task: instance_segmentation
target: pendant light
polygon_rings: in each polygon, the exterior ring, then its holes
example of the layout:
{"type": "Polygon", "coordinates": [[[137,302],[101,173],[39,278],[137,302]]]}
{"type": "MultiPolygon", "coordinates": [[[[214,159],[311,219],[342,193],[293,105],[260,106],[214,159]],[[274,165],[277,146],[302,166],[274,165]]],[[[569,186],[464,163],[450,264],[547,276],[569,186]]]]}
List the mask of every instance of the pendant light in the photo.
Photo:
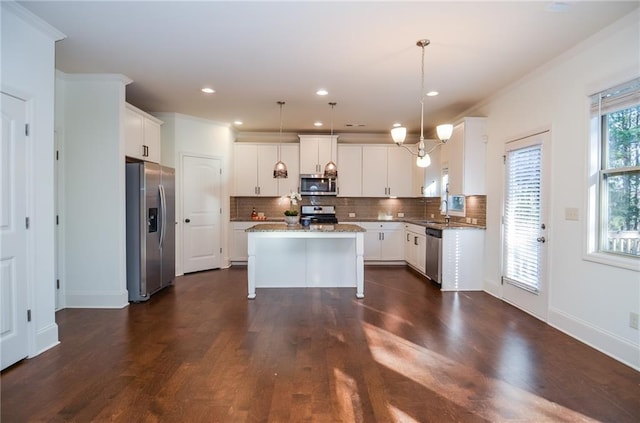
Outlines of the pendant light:
{"type": "Polygon", "coordinates": [[[282,132],[282,109],[285,102],[283,101],[278,101],[277,103],[280,108],[280,131],[278,149],[278,160],[274,167],[273,176],[275,178],[288,178],[288,173],[286,165],[281,159],[281,154],[282,132]]]}
{"type": "Polygon", "coordinates": [[[334,106],[338,103],[332,102],[328,103],[331,107],[331,136],[330,140],[331,152],[331,156],[329,161],[326,165],[324,171],[324,176],[328,178],[337,178],[338,171],[337,170],[337,166],[331,158],[333,155],[333,112],[334,106]]]}
{"type": "Polygon", "coordinates": [[[416,154],[408,147],[403,144],[406,137],[407,131],[406,127],[401,126],[397,126],[391,129],[392,140],[398,145],[405,148],[413,154],[417,156],[416,165],[420,167],[428,167],[431,162],[429,153],[439,146],[445,143],[450,138],[453,127],[452,125],[439,125],[436,129],[440,142],[428,151],[425,150],[424,135],[424,96],[425,98],[424,85],[425,49],[431,42],[427,39],[420,39],[415,44],[422,49],[421,74],[421,88],[420,97],[421,111],[420,138],[418,144],[418,150],[416,154]]]}

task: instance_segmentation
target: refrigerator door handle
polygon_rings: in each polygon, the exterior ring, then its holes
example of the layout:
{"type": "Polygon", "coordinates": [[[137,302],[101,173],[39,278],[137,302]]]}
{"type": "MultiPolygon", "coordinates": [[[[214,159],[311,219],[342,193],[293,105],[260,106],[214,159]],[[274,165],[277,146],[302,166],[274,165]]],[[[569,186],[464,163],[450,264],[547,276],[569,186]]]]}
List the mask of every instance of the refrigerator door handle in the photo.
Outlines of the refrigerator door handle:
{"type": "Polygon", "coordinates": [[[165,236],[166,230],[166,211],[167,213],[166,204],[166,198],[164,189],[163,185],[159,185],[160,201],[161,210],[162,216],[160,232],[159,247],[161,248],[163,244],[165,236]]]}

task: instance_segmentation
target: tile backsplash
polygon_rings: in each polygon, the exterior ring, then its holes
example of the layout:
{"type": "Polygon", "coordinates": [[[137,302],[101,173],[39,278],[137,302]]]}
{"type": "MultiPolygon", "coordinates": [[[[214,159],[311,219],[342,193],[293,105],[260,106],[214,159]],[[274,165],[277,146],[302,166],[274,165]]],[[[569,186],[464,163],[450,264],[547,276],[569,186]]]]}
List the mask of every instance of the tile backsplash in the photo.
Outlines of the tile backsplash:
{"type": "MultiPolygon", "coordinates": [[[[315,204],[335,205],[338,221],[363,219],[367,220],[376,219],[413,219],[420,220],[425,219],[444,220],[439,210],[440,204],[440,197],[416,198],[398,198],[340,197],[303,197],[301,205],[313,204],[310,199],[315,198],[315,204]],[[356,217],[350,217],[349,213],[354,213],[356,217]],[[405,214],[401,218],[398,213],[405,214]]],[[[263,213],[269,219],[281,219],[285,210],[289,208],[288,198],[276,197],[231,197],[230,206],[230,220],[250,220],[251,212],[254,207],[258,213],[263,213]]],[[[466,223],[466,218],[475,219],[478,226],[486,226],[486,196],[466,196],[466,217],[451,217],[451,221],[466,223]]]]}

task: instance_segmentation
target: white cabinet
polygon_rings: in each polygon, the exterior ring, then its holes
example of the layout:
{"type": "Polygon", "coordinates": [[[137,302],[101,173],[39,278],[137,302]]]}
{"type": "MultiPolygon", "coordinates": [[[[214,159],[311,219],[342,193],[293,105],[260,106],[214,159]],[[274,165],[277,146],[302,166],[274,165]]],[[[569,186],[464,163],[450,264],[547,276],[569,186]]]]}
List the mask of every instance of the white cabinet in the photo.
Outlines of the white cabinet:
{"type": "Polygon", "coordinates": [[[291,191],[299,192],[299,150],[300,152],[299,144],[295,143],[280,144],[280,157],[287,167],[288,177],[277,179],[278,189],[278,195],[281,196],[288,195],[291,191]]]}
{"type": "Polygon", "coordinates": [[[426,271],[426,243],[425,228],[421,226],[412,224],[405,224],[405,245],[404,249],[405,255],[405,259],[409,265],[424,275],[426,271]]]}
{"type": "Polygon", "coordinates": [[[404,261],[404,244],[403,240],[404,230],[402,222],[361,222],[357,224],[366,229],[364,236],[364,260],[387,261],[404,261]]]}
{"type": "MultiPolygon", "coordinates": [[[[413,167],[413,197],[440,197],[441,175],[441,147],[436,147],[430,154],[431,164],[426,168],[422,168],[415,165],[413,167]]],[[[427,143],[427,149],[431,148],[427,143]]]]}
{"type": "Polygon", "coordinates": [[[367,197],[386,197],[390,196],[399,197],[413,197],[412,187],[413,183],[413,168],[415,165],[412,155],[406,150],[397,146],[366,145],[362,147],[362,157],[363,163],[362,170],[362,196],[367,197]]]}
{"type": "Polygon", "coordinates": [[[312,174],[323,173],[326,165],[330,160],[338,165],[338,178],[341,178],[341,170],[337,160],[337,135],[299,135],[300,141],[300,174],[312,174]]]}
{"type": "Polygon", "coordinates": [[[486,154],[486,118],[477,117],[464,118],[462,122],[454,126],[453,134],[449,140],[442,148],[441,168],[448,170],[449,190],[450,194],[479,195],[486,194],[485,176],[486,154]]]}
{"type": "Polygon", "coordinates": [[[248,258],[247,241],[247,234],[244,230],[260,222],[230,222],[230,231],[229,260],[232,262],[246,262],[248,258]]]}
{"type": "Polygon", "coordinates": [[[338,196],[345,197],[358,197],[362,196],[362,146],[356,145],[340,144],[338,147],[338,159],[340,164],[338,182],[338,196]]]}
{"type": "Polygon", "coordinates": [[[234,192],[236,196],[278,196],[278,179],[273,178],[273,169],[278,159],[278,144],[254,144],[236,143],[234,146],[234,178],[235,188],[234,192]]]}
{"type": "Polygon", "coordinates": [[[142,160],[159,163],[161,158],[161,126],[162,122],[156,118],[129,104],[126,104],[125,113],[125,155],[142,160]]]}

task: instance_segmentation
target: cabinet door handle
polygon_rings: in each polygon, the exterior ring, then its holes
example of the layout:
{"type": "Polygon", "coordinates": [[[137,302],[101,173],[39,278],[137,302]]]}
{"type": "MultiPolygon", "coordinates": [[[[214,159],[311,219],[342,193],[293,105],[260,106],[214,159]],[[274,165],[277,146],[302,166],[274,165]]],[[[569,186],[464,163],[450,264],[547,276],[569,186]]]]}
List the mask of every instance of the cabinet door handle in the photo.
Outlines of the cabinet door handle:
{"type": "Polygon", "coordinates": [[[185,218],[185,223],[190,223],[190,219],[188,217],[186,220],[185,218]]]}
{"type": "Polygon", "coordinates": [[[416,235],[414,238],[414,245],[418,245],[418,238],[416,235]]]}
{"type": "Polygon", "coordinates": [[[385,234],[383,233],[381,233],[382,239],[381,237],[382,241],[384,241],[385,237],[385,234]]]}
{"type": "Polygon", "coordinates": [[[410,234],[408,233],[406,234],[407,242],[411,241],[410,240],[409,237],[410,239],[410,234]]]}

